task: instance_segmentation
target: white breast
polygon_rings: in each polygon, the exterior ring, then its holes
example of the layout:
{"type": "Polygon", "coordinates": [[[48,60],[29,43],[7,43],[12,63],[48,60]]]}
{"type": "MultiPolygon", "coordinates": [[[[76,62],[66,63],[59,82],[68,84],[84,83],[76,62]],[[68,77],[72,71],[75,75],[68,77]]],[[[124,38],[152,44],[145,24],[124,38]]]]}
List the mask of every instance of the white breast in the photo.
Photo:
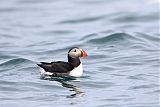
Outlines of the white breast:
{"type": "Polygon", "coordinates": [[[78,77],[82,76],[83,72],[83,70],[82,61],[81,64],[77,67],[75,68],[71,71],[70,71],[69,75],[71,76],[78,77]]]}

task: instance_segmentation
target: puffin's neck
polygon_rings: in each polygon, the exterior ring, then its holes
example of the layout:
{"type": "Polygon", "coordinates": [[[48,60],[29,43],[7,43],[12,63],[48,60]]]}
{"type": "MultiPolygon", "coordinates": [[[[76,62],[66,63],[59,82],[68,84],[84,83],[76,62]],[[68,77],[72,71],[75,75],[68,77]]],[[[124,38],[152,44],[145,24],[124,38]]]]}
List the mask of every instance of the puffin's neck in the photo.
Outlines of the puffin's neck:
{"type": "Polygon", "coordinates": [[[68,55],[68,62],[71,63],[74,67],[78,67],[81,63],[80,59],[78,58],[72,58],[72,57],[68,55]]]}

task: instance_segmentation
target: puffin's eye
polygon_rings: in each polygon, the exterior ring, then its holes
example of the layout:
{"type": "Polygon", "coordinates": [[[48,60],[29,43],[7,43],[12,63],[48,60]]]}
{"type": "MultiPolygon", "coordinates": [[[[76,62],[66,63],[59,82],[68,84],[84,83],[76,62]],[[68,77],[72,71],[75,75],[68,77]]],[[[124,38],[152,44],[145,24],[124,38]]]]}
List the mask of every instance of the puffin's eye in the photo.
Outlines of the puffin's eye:
{"type": "Polygon", "coordinates": [[[75,51],[73,52],[76,52],[76,48],[75,51]]]}

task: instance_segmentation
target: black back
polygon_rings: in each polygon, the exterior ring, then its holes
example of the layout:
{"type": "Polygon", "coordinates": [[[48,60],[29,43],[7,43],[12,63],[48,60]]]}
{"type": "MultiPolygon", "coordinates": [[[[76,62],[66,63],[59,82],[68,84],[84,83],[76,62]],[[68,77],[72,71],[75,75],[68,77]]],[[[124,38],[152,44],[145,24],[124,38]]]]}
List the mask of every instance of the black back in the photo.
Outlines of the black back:
{"type": "Polygon", "coordinates": [[[36,64],[41,67],[45,70],[45,71],[53,73],[67,73],[75,68],[74,67],[72,64],[71,64],[67,62],[57,61],[58,62],[53,62],[49,63],[45,62],[41,62],[41,64],[36,64]]]}

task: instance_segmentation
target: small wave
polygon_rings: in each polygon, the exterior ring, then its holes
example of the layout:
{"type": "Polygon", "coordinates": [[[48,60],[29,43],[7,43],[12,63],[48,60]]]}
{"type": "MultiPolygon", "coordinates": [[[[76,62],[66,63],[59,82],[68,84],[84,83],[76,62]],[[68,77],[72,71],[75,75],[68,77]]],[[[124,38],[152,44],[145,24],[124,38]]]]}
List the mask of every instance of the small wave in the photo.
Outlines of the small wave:
{"type": "Polygon", "coordinates": [[[156,84],[149,84],[147,85],[143,85],[137,86],[133,86],[128,89],[132,89],[130,90],[134,89],[145,89],[158,87],[160,86],[156,84]]]}
{"type": "Polygon", "coordinates": [[[32,63],[34,62],[32,61],[27,59],[21,58],[15,58],[17,59],[12,59],[8,61],[1,63],[0,66],[8,66],[21,64],[24,63],[22,64],[27,63],[33,62],[32,63]]]}
{"type": "Polygon", "coordinates": [[[11,55],[3,54],[1,53],[0,57],[1,61],[3,59],[8,59],[15,58],[17,56],[11,55]]]}
{"type": "Polygon", "coordinates": [[[84,23],[91,22],[103,19],[107,16],[105,15],[103,15],[101,16],[87,17],[86,18],[74,19],[62,21],[57,24],[71,24],[84,23]]]}
{"type": "Polygon", "coordinates": [[[49,36],[53,34],[58,35],[62,35],[73,34],[74,32],[75,31],[67,30],[49,30],[51,31],[46,31],[40,32],[39,36],[40,35],[47,35],[45,36],[49,35],[49,36]]]}
{"type": "Polygon", "coordinates": [[[141,14],[143,15],[136,14],[132,15],[134,14],[129,14],[123,15],[121,14],[116,16],[115,18],[111,19],[111,21],[118,23],[124,23],[139,22],[147,22],[155,20],[158,20],[158,17],[156,13],[152,13],[150,14],[141,14]]]}
{"type": "Polygon", "coordinates": [[[82,81],[80,84],[86,87],[95,88],[106,88],[107,86],[107,88],[117,85],[115,83],[111,82],[100,82],[96,81],[98,82],[93,81],[95,82],[90,81],[84,82],[82,81]]]}
{"type": "Polygon", "coordinates": [[[145,78],[141,76],[143,75],[137,75],[133,76],[129,76],[128,79],[139,80],[148,80],[145,78]]]}
{"type": "Polygon", "coordinates": [[[89,55],[91,56],[86,59],[95,59],[93,60],[98,59],[96,60],[101,59],[107,58],[106,57],[106,55],[89,55]]]}
{"type": "Polygon", "coordinates": [[[101,34],[95,33],[88,35],[84,36],[86,37],[81,38],[81,41],[91,44],[96,44],[97,46],[97,44],[101,45],[105,44],[109,44],[117,46],[122,46],[127,48],[128,46],[128,49],[146,50],[157,49],[158,47],[157,48],[159,41],[158,43],[159,39],[158,38],[153,36],[151,38],[150,35],[144,34],[146,33],[134,32],[130,33],[122,32],[117,33],[119,32],[115,33],[99,33],[101,34]]]}
{"type": "Polygon", "coordinates": [[[160,92],[160,90],[158,89],[155,90],[147,93],[148,94],[159,94],[160,92]]]}
{"type": "Polygon", "coordinates": [[[1,34],[1,38],[2,37],[10,39],[19,39],[19,37],[15,35],[11,34],[13,35],[9,34],[1,34]]]}
{"type": "Polygon", "coordinates": [[[98,36],[98,34],[94,33],[90,34],[89,34],[84,37],[80,39],[80,41],[87,40],[94,37],[98,36]]]}
{"type": "Polygon", "coordinates": [[[90,43],[102,44],[108,42],[120,41],[124,41],[126,37],[131,36],[129,34],[125,33],[113,33],[115,34],[111,34],[103,37],[95,38],[88,40],[89,44],[90,43]]]}
{"type": "MultiPolygon", "coordinates": [[[[49,2],[52,0],[40,0],[36,1],[30,0],[21,0],[23,1],[18,1],[19,4],[37,4],[49,2]]],[[[54,0],[53,2],[55,2],[54,0]]]]}
{"type": "Polygon", "coordinates": [[[0,11],[1,13],[6,12],[4,13],[9,12],[7,13],[11,12],[14,12],[18,10],[18,8],[14,8],[10,7],[11,8],[1,8],[0,11]]]}

